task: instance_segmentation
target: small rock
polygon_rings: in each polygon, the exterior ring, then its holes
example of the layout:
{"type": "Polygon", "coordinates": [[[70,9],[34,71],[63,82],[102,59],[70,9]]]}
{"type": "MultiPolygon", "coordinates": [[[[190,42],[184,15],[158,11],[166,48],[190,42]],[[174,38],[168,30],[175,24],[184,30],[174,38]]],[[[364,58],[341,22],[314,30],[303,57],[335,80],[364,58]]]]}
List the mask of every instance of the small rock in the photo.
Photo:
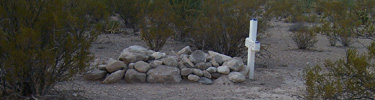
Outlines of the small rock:
{"type": "Polygon", "coordinates": [[[190,46],[187,46],[181,49],[181,50],[177,52],[177,55],[185,54],[189,55],[192,51],[190,48],[190,46]]]}
{"type": "Polygon", "coordinates": [[[219,73],[211,73],[212,79],[216,79],[220,77],[221,76],[223,75],[219,73]]]}
{"type": "Polygon", "coordinates": [[[183,56],[185,57],[182,57],[181,62],[183,62],[184,65],[191,68],[194,67],[195,67],[193,63],[189,60],[187,56],[183,56]]]}
{"type": "Polygon", "coordinates": [[[235,84],[230,80],[229,79],[227,75],[222,75],[221,77],[217,78],[214,82],[215,85],[230,85],[235,84]]]}
{"type": "Polygon", "coordinates": [[[199,69],[193,69],[193,74],[200,76],[200,77],[203,76],[203,71],[199,69]]]}
{"type": "Polygon", "coordinates": [[[203,62],[199,62],[201,63],[197,63],[196,66],[195,64],[196,68],[203,70],[207,69],[209,66],[210,68],[210,66],[203,62]]]}
{"type": "Polygon", "coordinates": [[[217,72],[223,74],[229,74],[230,70],[228,66],[220,66],[217,68],[217,72]]]}
{"type": "Polygon", "coordinates": [[[210,63],[211,61],[212,66],[217,67],[219,67],[221,65],[215,61],[217,60],[211,60],[210,63]]]}
{"type": "Polygon", "coordinates": [[[241,69],[243,70],[238,71],[245,76],[247,76],[249,71],[249,68],[246,68],[245,64],[244,66],[243,64],[244,68],[241,69]]]}
{"type": "Polygon", "coordinates": [[[158,66],[157,67],[152,69],[147,72],[147,81],[150,82],[168,83],[175,82],[180,82],[182,79],[180,74],[180,70],[178,68],[174,67],[167,66],[161,65],[160,65],[158,66]]]}
{"type": "Polygon", "coordinates": [[[128,69],[134,69],[134,67],[135,63],[130,63],[128,67],[130,68],[128,69]]]}
{"type": "Polygon", "coordinates": [[[118,81],[124,76],[125,72],[125,70],[118,70],[118,71],[111,73],[109,76],[108,75],[102,83],[107,84],[114,83],[118,81]]]}
{"type": "Polygon", "coordinates": [[[244,75],[238,72],[231,72],[228,76],[228,77],[232,82],[239,83],[244,82],[246,78],[244,75]]]}
{"type": "Polygon", "coordinates": [[[210,73],[214,73],[217,72],[217,68],[213,67],[209,67],[208,69],[207,67],[207,71],[210,73]]]}
{"type": "Polygon", "coordinates": [[[166,53],[156,52],[151,55],[155,60],[157,60],[166,56],[166,54],[164,54],[166,53]]]}
{"type": "Polygon", "coordinates": [[[146,75],[145,73],[141,73],[137,71],[134,69],[130,69],[126,71],[125,77],[125,81],[130,83],[141,82],[145,82],[146,80],[146,75]]]}
{"type": "Polygon", "coordinates": [[[201,77],[198,81],[200,83],[207,85],[212,85],[212,83],[213,83],[211,79],[205,77],[201,77]]]}
{"type": "Polygon", "coordinates": [[[181,76],[188,76],[188,75],[193,73],[193,69],[191,68],[185,68],[181,69],[181,76]]]}
{"type": "Polygon", "coordinates": [[[106,76],[107,72],[102,70],[96,69],[94,70],[93,70],[85,74],[84,77],[86,80],[96,80],[104,78],[106,76]]]}
{"type": "Polygon", "coordinates": [[[191,74],[189,75],[188,76],[188,80],[196,82],[197,81],[201,78],[200,77],[196,75],[191,74]]]}
{"type": "Polygon", "coordinates": [[[188,68],[188,67],[184,65],[182,61],[181,61],[178,63],[178,67],[179,69],[188,68]]]}
{"type": "Polygon", "coordinates": [[[111,73],[121,69],[125,67],[123,66],[125,66],[127,65],[120,61],[116,61],[106,66],[106,70],[111,73]]]}
{"type": "Polygon", "coordinates": [[[243,70],[243,65],[244,65],[242,61],[242,60],[237,59],[233,59],[229,61],[228,61],[223,64],[223,66],[227,66],[233,71],[237,71],[237,72],[241,70],[242,68],[243,70]]]}
{"type": "Polygon", "coordinates": [[[137,71],[142,72],[144,73],[148,71],[151,67],[149,64],[143,61],[139,61],[135,63],[134,66],[134,67],[137,71]]]}
{"type": "Polygon", "coordinates": [[[158,65],[162,65],[164,63],[162,61],[158,60],[154,60],[150,62],[150,66],[154,68],[158,66],[158,65]]]}
{"type": "Polygon", "coordinates": [[[205,53],[201,50],[197,50],[195,51],[189,56],[189,60],[194,63],[196,64],[202,62],[206,62],[206,60],[205,53]]]}
{"type": "Polygon", "coordinates": [[[169,56],[166,58],[164,58],[160,61],[162,61],[164,65],[176,67],[178,66],[177,58],[178,59],[176,56],[169,56]]]}
{"type": "Polygon", "coordinates": [[[207,71],[205,71],[207,70],[203,71],[203,76],[210,79],[212,78],[211,74],[207,71]]]}
{"type": "Polygon", "coordinates": [[[100,70],[105,70],[106,72],[106,66],[108,65],[98,65],[97,69],[98,68],[100,70]]]}

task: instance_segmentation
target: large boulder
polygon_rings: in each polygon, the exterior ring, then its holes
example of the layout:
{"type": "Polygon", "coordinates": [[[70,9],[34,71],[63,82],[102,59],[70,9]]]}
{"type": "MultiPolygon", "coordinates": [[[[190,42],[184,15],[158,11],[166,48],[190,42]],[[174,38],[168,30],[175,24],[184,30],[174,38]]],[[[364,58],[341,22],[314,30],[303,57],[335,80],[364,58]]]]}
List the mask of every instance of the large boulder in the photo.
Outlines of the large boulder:
{"type": "Polygon", "coordinates": [[[162,61],[164,65],[169,66],[177,67],[178,65],[178,60],[177,62],[178,58],[175,56],[169,56],[160,60],[162,61]]]}
{"type": "Polygon", "coordinates": [[[138,70],[137,71],[145,73],[146,72],[151,68],[150,64],[147,63],[143,61],[139,61],[134,64],[134,69],[138,70]]]}
{"type": "Polygon", "coordinates": [[[117,71],[112,73],[108,76],[106,77],[104,81],[102,81],[102,83],[107,84],[114,83],[118,81],[123,77],[124,77],[125,71],[126,70],[119,70],[117,71]]]}
{"type": "Polygon", "coordinates": [[[96,80],[104,78],[106,76],[107,72],[103,70],[102,70],[97,69],[93,70],[89,72],[87,72],[84,76],[85,79],[88,80],[96,80]]]}
{"type": "Polygon", "coordinates": [[[124,62],[125,64],[134,63],[138,61],[147,61],[150,57],[150,56],[153,52],[141,46],[136,45],[132,45],[134,46],[131,46],[127,48],[122,51],[119,57],[119,60],[124,62]]]}
{"type": "Polygon", "coordinates": [[[194,51],[189,57],[189,60],[194,63],[196,64],[202,62],[206,62],[206,59],[204,51],[200,50],[198,50],[194,51]]]}
{"type": "Polygon", "coordinates": [[[228,77],[232,82],[239,83],[244,82],[246,78],[244,75],[239,72],[231,72],[228,76],[228,77]]]}
{"type": "Polygon", "coordinates": [[[230,70],[228,66],[220,66],[217,68],[217,72],[223,74],[229,74],[230,72],[230,70]]]}
{"type": "Polygon", "coordinates": [[[177,52],[177,55],[185,54],[189,55],[192,51],[190,48],[190,46],[187,46],[181,49],[181,50],[177,52]]]}
{"type": "Polygon", "coordinates": [[[146,74],[144,73],[139,72],[134,69],[128,69],[126,72],[125,77],[125,81],[131,83],[141,82],[145,82],[146,80],[146,74]]]}
{"type": "Polygon", "coordinates": [[[120,61],[114,61],[114,62],[109,64],[106,66],[106,70],[111,73],[121,69],[125,68],[127,65],[120,61]]]}
{"type": "Polygon", "coordinates": [[[157,66],[158,67],[152,69],[147,72],[147,81],[149,82],[166,83],[171,83],[180,82],[182,79],[180,74],[180,70],[176,67],[172,67],[163,65],[161,65],[157,66]]]}
{"type": "Polygon", "coordinates": [[[244,67],[244,63],[243,63],[241,58],[236,58],[238,59],[232,59],[224,63],[223,66],[227,66],[233,71],[237,71],[237,72],[243,69],[244,67]]]}

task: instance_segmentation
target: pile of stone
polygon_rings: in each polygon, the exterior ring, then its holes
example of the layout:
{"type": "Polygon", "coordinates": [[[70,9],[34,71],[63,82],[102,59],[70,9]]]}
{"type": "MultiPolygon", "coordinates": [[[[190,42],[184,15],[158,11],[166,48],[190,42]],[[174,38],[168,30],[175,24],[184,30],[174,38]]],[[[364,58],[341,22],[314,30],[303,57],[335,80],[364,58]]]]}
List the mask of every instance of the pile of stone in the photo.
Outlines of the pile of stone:
{"type": "Polygon", "coordinates": [[[237,83],[244,82],[245,78],[246,80],[247,69],[244,64],[242,59],[238,57],[233,58],[216,52],[211,51],[206,52],[199,50],[192,52],[189,46],[182,49],[173,55],[168,55],[164,53],[152,51],[140,46],[135,45],[127,48],[123,50],[117,60],[111,58],[108,60],[106,65],[99,65],[97,69],[92,70],[88,72],[83,77],[88,80],[100,80],[105,79],[101,82],[107,84],[116,82],[124,78],[126,82],[133,83],[143,82],[164,83],[171,83],[180,82],[183,78],[194,82],[198,82],[204,84],[212,84],[214,79],[220,80],[223,79],[228,79],[232,82],[237,83]]]}

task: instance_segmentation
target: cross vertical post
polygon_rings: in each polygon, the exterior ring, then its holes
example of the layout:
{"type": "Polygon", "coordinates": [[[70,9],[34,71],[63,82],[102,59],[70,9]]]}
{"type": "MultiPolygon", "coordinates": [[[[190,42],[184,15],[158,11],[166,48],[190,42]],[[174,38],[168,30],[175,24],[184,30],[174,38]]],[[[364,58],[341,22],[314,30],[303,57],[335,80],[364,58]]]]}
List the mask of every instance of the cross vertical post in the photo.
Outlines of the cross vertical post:
{"type": "Polygon", "coordinates": [[[257,19],[251,19],[250,22],[249,36],[250,37],[246,38],[245,42],[245,46],[248,47],[248,55],[247,64],[247,68],[249,71],[248,76],[249,74],[249,79],[253,80],[254,78],[254,69],[255,57],[255,53],[258,52],[259,52],[260,48],[260,42],[258,41],[256,41],[257,31],[257,19]]]}

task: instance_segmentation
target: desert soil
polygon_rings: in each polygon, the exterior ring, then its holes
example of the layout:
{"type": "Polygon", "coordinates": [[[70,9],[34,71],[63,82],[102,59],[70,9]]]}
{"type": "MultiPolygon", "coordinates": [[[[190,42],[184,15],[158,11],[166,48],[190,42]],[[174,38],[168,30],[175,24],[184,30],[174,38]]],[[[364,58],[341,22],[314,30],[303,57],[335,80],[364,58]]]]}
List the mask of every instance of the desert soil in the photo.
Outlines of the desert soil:
{"type": "MultiPolygon", "coordinates": [[[[262,47],[267,48],[267,52],[262,51],[266,56],[256,58],[255,80],[247,80],[243,83],[229,84],[221,84],[205,85],[184,80],[180,83],[170,83],[166,84],[158,83],[144,83],[130,84],[122,80],[113,84],[101,84],[100,81],[88,81],[83,79],[82,75],[78,75],[71,81],[59,83],[56,85],[55,89],[61,91],[70,91],[69,95],[80,97],[84,97],[84,99],[103,100],[189,100],[208,100],[212,99],[217,100],[246,100],[250,99],[261,100],[297,100],[304,99],[304,95],[306,92],[302,77],[304,68],[323,64],[326,59],[335,60],[343,58],[345,55],[345,51],[350,48],[355,48],[361,51],[365,51],[364,45],[370,44],[371,40],[365,39],[355,39],[355,42],[349,47],[343,47],[339,45],[335,47],[329,46],[329,43],[325,36],[320,35],[316,36],[318,41],[312,49],[308,50],[300,50],[299,51],[290,37],[289,27],[294,24],[277,21],[272,22],[274,27],[266,31],[271,35],[261,40],[262,47]]],[[[138,35],[130,34],[102,34],[93,44],[91,50],[96,58],[94,63],[102,64],[109,58],[117,58],[121,51],[131,45],[139,45],[147,47],[140,39],[138,35]]],[[[190,44],[183,42],[169,40],[162,50],[162,52],[170,53],[171,50],[177,51],[190,44]]],[[[246,56],[245,52],[243,55],[246,56]]]]}

